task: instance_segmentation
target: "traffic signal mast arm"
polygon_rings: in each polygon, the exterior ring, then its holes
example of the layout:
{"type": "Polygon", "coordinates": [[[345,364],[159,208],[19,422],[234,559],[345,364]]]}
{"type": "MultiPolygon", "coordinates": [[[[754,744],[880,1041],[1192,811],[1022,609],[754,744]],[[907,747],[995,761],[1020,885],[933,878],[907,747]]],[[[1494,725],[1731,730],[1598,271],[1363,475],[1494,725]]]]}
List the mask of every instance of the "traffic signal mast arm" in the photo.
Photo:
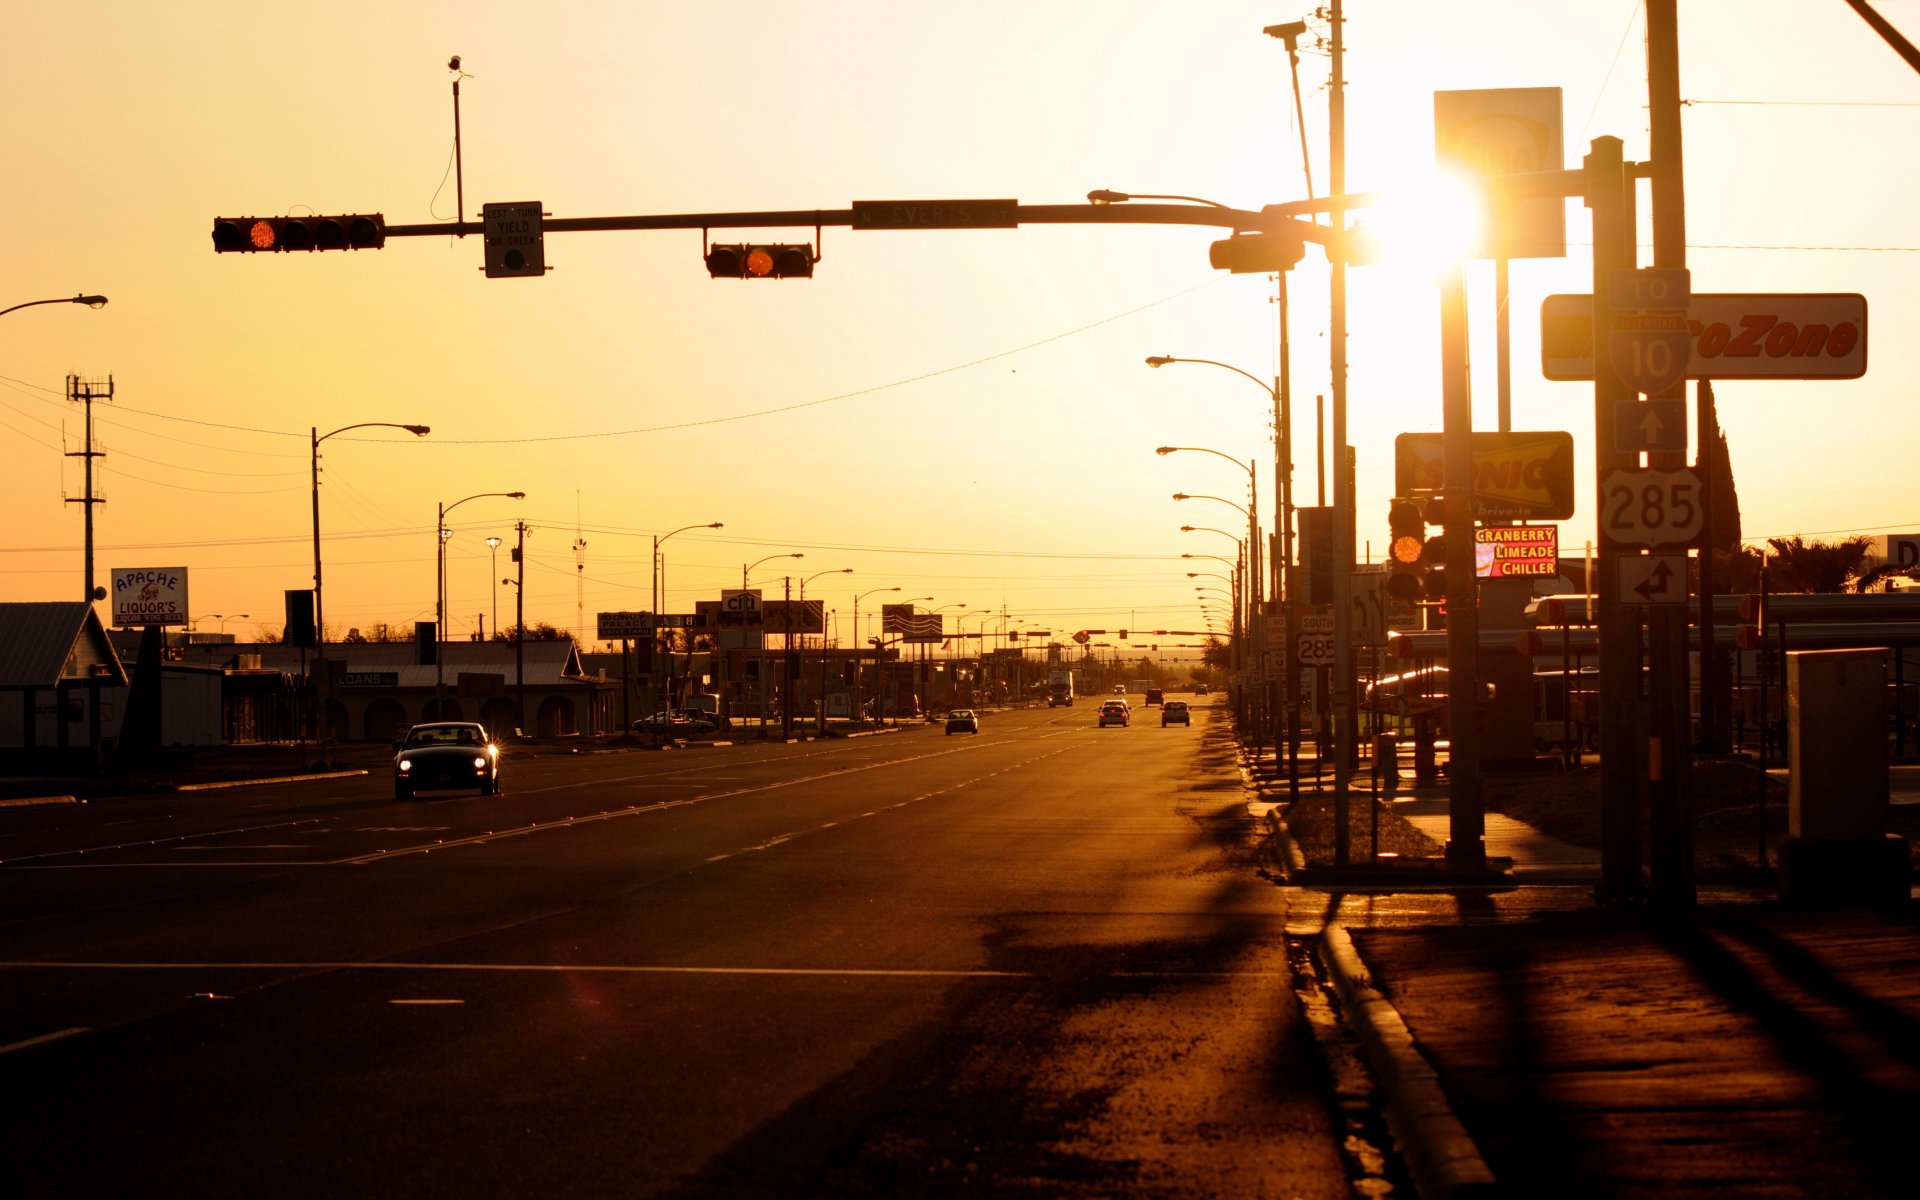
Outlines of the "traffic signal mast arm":
{"type": "MultiPolygon", "coordinates": [[[[1326,242],[1332,232],[1289,215],[1205,206],[1169,204],[1094,204],[1024,205],[1016,201],[915,201],[856,202],[855,207],[836,210],[787,210],[562,218],[545,219],[545,232],[592,232],[640,230],[812,227],[846,227],[860,230],[955,229],[1013,228],[1023,224],[1152,224],[1208,226],[1243,232],[1292,233],[1308,241],[1326,242]]],[[[483,234],[483,222],[461,222],[386,226],[387,238],[483,234]]]]}

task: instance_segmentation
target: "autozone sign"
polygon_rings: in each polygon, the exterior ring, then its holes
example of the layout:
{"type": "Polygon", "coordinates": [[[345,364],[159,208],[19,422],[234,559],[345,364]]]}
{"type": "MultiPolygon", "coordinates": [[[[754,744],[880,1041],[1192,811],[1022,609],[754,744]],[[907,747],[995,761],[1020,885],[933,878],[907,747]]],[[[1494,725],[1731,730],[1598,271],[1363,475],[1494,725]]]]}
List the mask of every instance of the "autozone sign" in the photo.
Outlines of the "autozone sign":
{"type": "MultiPolygon", "coordinates": [[[[1686,378],[1852,379],[1864,376],[1867,366],[1867,303],[1862,295],[1850,293],[1769,294],[1694,293],[1684,319],[1692,349],[1685,372],[1686,378]]],[[[1546,296],[1542,306],[1542,371],[1548,380],[1589,381],[1594,375],[1592,297],[1581,293],[1546,296]]]]}
{"type": "MultiPolygon", "coordinates": [[[[1562,431],[1536,432],[1477,432],[1472,435],[1474,520],[1563,520],[1573,516],[1575,508],[1572,434],[1562,431]]],[[[1443,435],[1436,433],[1402,433],[1395,438],[1395,495],[1407,496],[1422,492],[1442,492],[1445,486],[1443,435]]]]}

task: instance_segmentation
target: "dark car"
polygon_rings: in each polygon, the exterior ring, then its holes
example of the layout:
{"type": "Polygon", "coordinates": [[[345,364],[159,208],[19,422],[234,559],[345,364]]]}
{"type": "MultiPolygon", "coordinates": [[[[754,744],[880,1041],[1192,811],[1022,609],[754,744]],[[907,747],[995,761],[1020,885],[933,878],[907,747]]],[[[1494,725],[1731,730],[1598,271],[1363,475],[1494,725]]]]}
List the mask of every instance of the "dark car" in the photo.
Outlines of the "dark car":
{"type": "Polygon", "coordinates": [[[676,711],[654,713],[634,722],[632,728],[635,733],[664,735],[670,737],[685,737],[704,736],[716,732],[719,727],[718,721],[711,715],[695,711],[676,711]]]}
{"type": "Polygon", "coordinates": [[[971,709],[954,709],[946,715],[945,732],[949,735],[957,732],[980,733],[978,716],[971,709]]]}
{"type": "Polygon", "coordinates": [[[1210,695],[1211,690],[1209,684],[1201,683],[1195,687],[1195,695],[1200,696],[1205,696],[1210,695]]]}
{"type": "Polygon", "coordinates": [[[1123,726],[1130,726],[1130,709],[1125,701],[1110,700],[1102,704],[1098,714],[1097,727],[1104,727],[1111,724],[1123,726]]]}
{"type": "Polygon", "coordinates": [[[1144,706],[1155,706],[1164,704],[1164,690],[1159,688],[1151,688],[1145,691],[1144,706]]]}
{"type": "Polygon", "coordinates": [[[1191,725],[1191,716],[1188,702],[1180,700],[1168,700],[1162,705],[1161,724],[1164,727],[1172,724],[1191,725]]]}
{"type": "Polygon", "coordinates": [[[500,753],[483,726],[470,722],[435,722],[412,726],[394,745],[394,791],[397,799],[411,799],[417,790],[477,788],[481,795],[492,795],[499,789],[500,753]]]}

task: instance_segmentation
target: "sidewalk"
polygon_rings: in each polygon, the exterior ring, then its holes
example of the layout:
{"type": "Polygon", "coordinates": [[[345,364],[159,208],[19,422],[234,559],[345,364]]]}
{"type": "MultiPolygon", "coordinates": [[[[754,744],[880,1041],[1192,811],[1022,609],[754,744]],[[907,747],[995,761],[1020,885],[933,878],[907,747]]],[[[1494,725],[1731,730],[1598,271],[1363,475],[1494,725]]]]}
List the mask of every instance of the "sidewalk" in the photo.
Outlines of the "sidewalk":
{"type": "MultiPolygon", "coordinates": [[[[1497,813],[1487,814],[1487,853],[1513,859],[1513,884],[1502,894],[1468,888],[1449,896],[1303,905],[1295,933],[1320,932],[1320,957],[1384,1091],[1396,1138],[1424,1197],[1904,1197],[1920,1194],[1920,1173],[1909,1144],[1920,1136],[1920,911],[1913,901],[1889,911],[1792,909],[1751,891],[1746,902],[1709,904],[1679,912],[1595,908],[1588,888],[1598,877],[1599,855],[1497,813]]],[[[1428,793],[1394,797],[1392,809],[1439,841],[1447,836],[1447,799],[1428,793]]]]}
{"type": "Polygon", "coordinates": [[[1706,908],[1683,914],[1587,910],[1517,924],[1354,930],[1350,936],[1372,984],[1400,1015],[1504,1197],[1908,1197],[1920,1190],[1912,1146],[1920,1113],[1920,933],[1913,911],[1798,911],[1762,904],[1706,908]]]}

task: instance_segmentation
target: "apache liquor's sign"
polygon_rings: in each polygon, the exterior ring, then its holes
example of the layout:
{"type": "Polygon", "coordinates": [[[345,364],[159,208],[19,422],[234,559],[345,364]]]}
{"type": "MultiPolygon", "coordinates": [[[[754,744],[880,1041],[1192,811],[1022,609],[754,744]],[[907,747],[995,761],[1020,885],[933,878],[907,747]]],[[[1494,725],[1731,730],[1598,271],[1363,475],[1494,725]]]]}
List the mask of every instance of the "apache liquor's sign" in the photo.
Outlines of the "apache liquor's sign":
{"type": "Polygon", "coordinates": [[[189,624],[187,569],[183,567],[116,569],[111,571],[112,625],[123,628],[189,624]]]}

